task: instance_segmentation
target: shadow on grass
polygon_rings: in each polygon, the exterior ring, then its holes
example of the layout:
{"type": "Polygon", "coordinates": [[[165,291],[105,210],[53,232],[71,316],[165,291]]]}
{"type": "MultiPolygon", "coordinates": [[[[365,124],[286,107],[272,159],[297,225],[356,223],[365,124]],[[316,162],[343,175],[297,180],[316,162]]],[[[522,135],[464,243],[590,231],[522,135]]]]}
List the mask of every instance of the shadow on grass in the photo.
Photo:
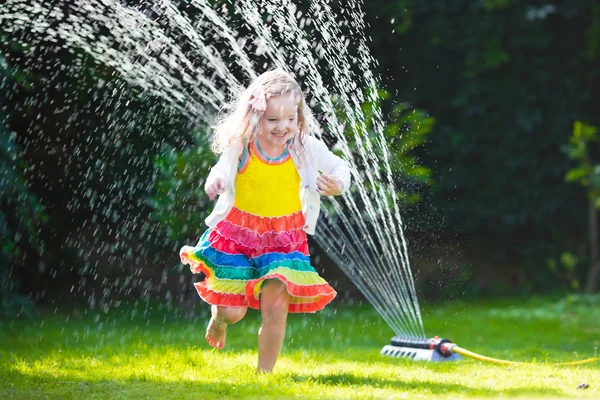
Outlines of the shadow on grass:
{"type": "Polygon", "coordinates": [[[520,388],[504,389],[482,388],[475,388],[465,385],[443,383],[443,382],[427,380],[419,381],[406,381],[399,379],[391,379],[371,378],[362,376],[358,376],[350,373],[337,373],[333,374],[316,375],[291,374],[291,379],[298,383],[307,381],[330,386],[363,386],[392,389],[419,391],[419,390],[434,394],[476,394],[490,396],[500,395],[517,396],[560,396],[563,394],[556,390],[545,388],[520,388]]]}
{"type": "MultiPolygon", "coordinates": [[[[561,393],[555,390],[540,388],[495,389],[491,388],[473,388],[465,385],[441,383],[436,381],[404,381],[400,379],[384,379],[363,377],[348,373],[316,375],[290,374],[288,384],[283,382],[277,387],[272,387],[272,382],[233,382],[229,380],[209,383],[183,379],[179,381],[164,381],[141,378],[112,380],[108,379],[83,379],[71,377],[52,377],[48,373],[33,377],[13,370],[0,379],[0,397],[5,398],[58,398],[62,399],[73,398],[167,398],[190,399],[288,398],[315,398],[315,393],[299,393],[289,382],[302,383],[308,382],[333,387],[349,387],[361,386],[374,389],[386,389],[415,392],[423,394],[458,396],[466,394],[488,396],[560,397],[561,393]]],[[[329,394],[322,390],[318,397],[322,399],[336,398],[338,391],[329,394]]]]}
{"type": "MultiPolygon", "coordinates": [[[[11,370],[7,371],[0,369],[0,398],[37,399],[86,399],[90,398],[113,399],[226,399],[262,398],[264,393],[268,393],[270,388],[267,383],[262,383],[255,381],[243,381],[237,382],[227,379],[216,382],[207,382],[184,378],[168,381],[155,378],[145,377],[111,379],[108,372],[104,378],[93,378],[87,379],[71,376],[54,377],[49,373],[38,374],[34,376],[11,370]]],[[[307,395],[297,396],[292,387],[282,387],[277,388],[272,394],[271,398],[303,398],[311,398],[307,395]]]]}

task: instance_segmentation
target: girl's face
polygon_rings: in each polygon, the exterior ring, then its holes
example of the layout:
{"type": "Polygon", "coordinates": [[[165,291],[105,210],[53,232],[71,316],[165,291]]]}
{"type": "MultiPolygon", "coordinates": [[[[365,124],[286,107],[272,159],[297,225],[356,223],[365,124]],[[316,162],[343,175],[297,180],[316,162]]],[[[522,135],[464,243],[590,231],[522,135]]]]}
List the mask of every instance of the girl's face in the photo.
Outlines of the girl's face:
{"type": "Polygon", "coordinates": [[[272,97],[267,100],[267,105],[260,122],[259,140],[262,145],[270,145],[273,147],[283,149],[287,141],[293,137],[298,131],[297,101],[295,96],[291,92],[277,97],[272,97]]]}

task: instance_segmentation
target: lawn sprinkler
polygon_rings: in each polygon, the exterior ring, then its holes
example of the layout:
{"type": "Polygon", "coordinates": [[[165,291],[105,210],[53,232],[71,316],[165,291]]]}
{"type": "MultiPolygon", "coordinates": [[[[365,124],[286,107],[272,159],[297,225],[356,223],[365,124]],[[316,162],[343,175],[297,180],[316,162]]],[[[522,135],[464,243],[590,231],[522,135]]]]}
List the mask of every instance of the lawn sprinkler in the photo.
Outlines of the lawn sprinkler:
{"type": "MultiPolygon", "coordinates": [[[[497,364],[510,365],[531,364],[527,362],[518,362],[493,358],[481,355],[465,349],[458,346],[447,339],[439,338],[438,336],[428,339],[423,339],[403,338],[396,336],[391,339],[391,344],[383,347],[381,354],[386,356],[411,359],[417,361],[430,361],[434,362],[447,361],[455,361],[460,359],[464,356],[478,360],[497,364]]],[[[599,361],[600,359],[595,357],[576,361],[559,363],[554,363],[554,365],[579,365],[599,361]]]]}
{"type": "Polygon", "coordinates": [[[459,354],[452,351],[452,348],[456,346],[450,340],[437,337],[426,339],[421,339],[403,338],[396,336],[391,339],[391,344],[383,347],[380,354],[392,357],[406,358],[418,361],[430,361],[434,362],[447,361],[455,361],[463,358],[459,354]]]}

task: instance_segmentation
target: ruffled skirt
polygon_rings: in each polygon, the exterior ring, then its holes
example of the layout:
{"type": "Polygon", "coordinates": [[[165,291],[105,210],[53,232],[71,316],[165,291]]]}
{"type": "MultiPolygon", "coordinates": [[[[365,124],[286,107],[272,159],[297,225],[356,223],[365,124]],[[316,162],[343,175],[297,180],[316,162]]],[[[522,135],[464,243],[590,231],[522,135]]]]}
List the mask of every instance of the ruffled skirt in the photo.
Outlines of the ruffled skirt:
{"type": "Polygon", "coordinates": [[[204,273],[206,278],[195,286],[201,298],[209,304],[227,306],[248,306],[258,310],[261,287],[265,279],[278,279],[284,283],[291,297],[289,308],[289,313],[306,312],[315,312],[325,307],[336,295],[335,291],[315,270],[310,263],[306,231],[303,230],[304,218],[300,211],[289,216],[272,218],[262,217],[247,213],[234,207],[225,219],[204,233],[195,247],[185,246],[179,251],[182,262],[189,265],[192,273],[204,273]]]}

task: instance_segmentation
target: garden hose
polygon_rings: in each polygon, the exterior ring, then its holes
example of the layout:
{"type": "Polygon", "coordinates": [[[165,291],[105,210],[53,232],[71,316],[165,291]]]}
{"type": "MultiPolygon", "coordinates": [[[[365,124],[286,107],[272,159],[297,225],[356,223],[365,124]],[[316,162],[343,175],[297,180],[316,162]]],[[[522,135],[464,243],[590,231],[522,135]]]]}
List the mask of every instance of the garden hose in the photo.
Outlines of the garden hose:
{"type": "MultiPolygon", "coordinates": [[[[467,357],[482,361],[498,364],[509,365],[514,365],[533,364],[530,362],[522,362],[503,360],[490,357],[484,356],[462,348],[456,345],[452,344],[452,346],[448,345],[450,353],[457,353],[467,357]]],[[[553,363],[553,365],[577,365],[589,363],[600,360],[600,358],[590,358],[571,362],[553,363]]]]}

